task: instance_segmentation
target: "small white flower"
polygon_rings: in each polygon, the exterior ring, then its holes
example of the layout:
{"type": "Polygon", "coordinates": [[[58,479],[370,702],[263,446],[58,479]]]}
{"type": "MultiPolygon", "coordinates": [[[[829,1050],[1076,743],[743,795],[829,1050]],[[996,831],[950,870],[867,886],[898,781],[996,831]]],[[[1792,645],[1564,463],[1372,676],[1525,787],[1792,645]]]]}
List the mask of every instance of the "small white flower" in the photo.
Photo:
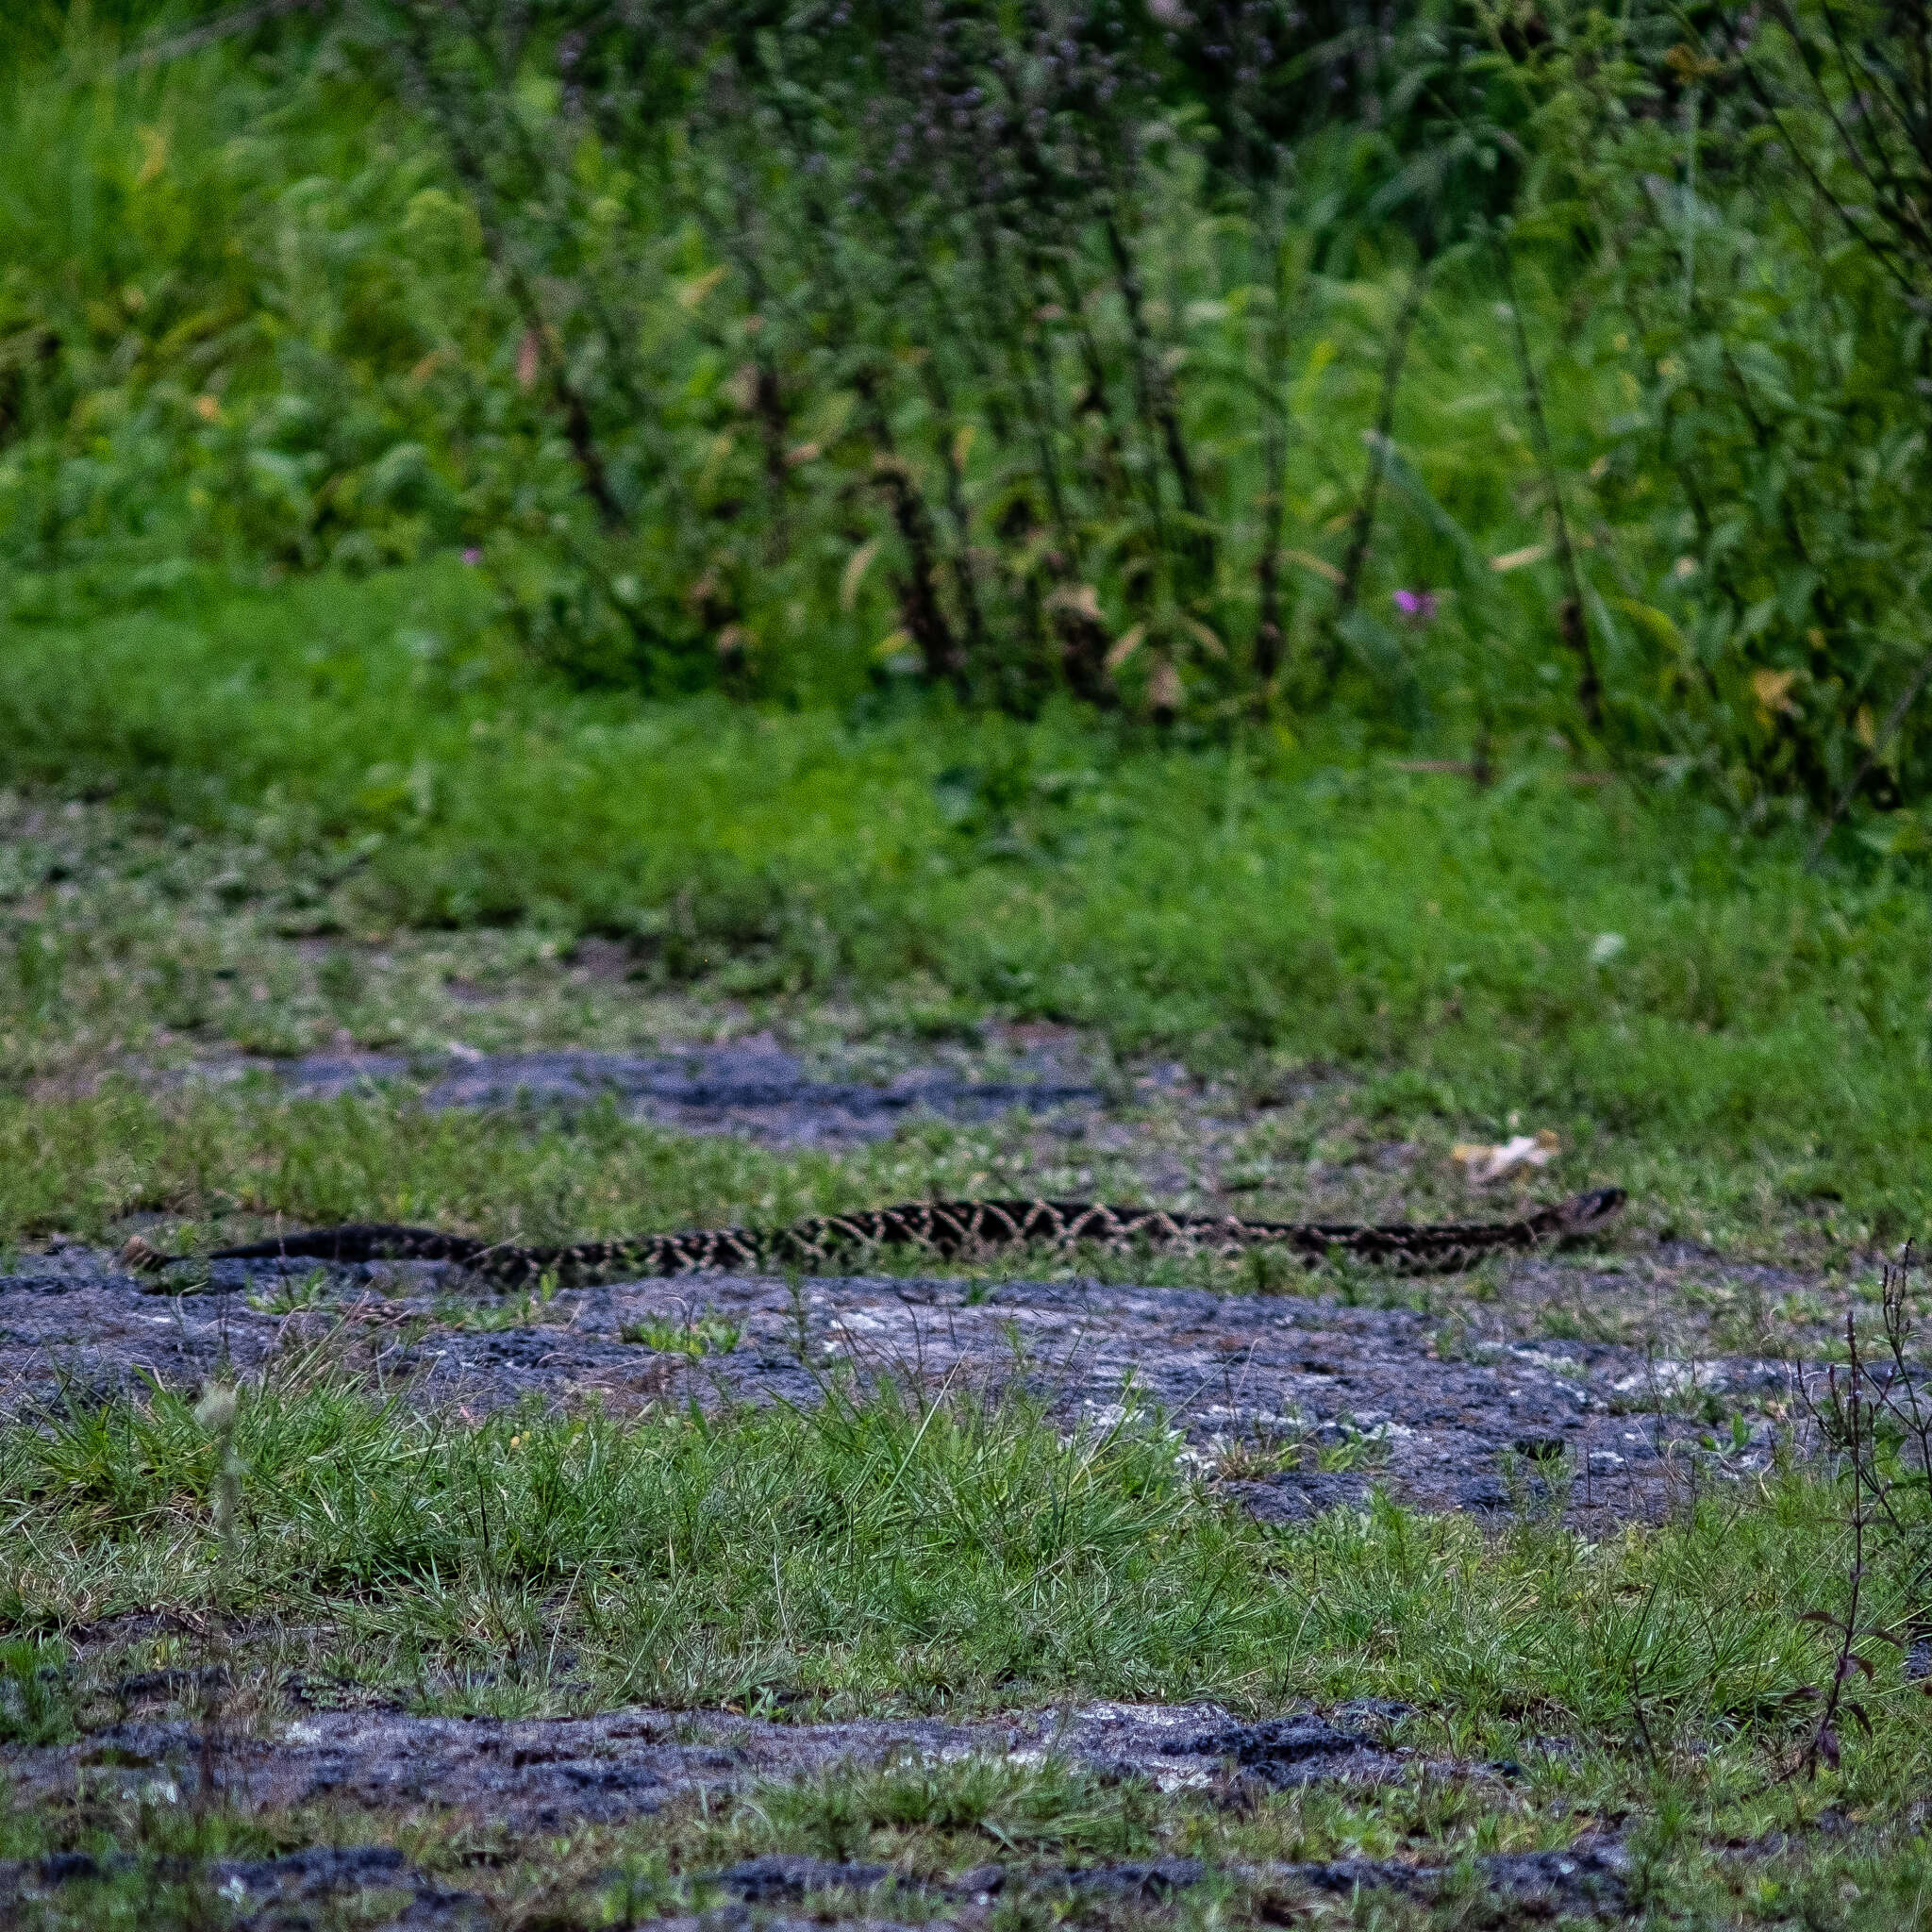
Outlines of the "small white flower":
{"type": "Polygon", "coordinates": [[[1625,951],[1626,941],[1623,935],[1612,932],[1606,932],[1597,936],[1591,947],[1590,958],[1592,964],[1602,966],[1608,964],[1625,951]]]}

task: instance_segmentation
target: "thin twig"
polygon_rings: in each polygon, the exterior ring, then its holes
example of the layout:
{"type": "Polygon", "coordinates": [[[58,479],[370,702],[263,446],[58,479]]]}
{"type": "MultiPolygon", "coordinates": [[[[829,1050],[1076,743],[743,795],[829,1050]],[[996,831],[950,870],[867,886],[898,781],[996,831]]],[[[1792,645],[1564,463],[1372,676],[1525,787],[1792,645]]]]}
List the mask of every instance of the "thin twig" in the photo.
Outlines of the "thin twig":
{"type": "Polygon", "coordinates": [[[1357,604],[1375,521],[1376,505],[1390,450],[1395,405],[1410,338],[1427,289],[1431,264],[1424,260],[1414,270],[1387,348],[1375,429],[1370,441],[1370,466],[1352,521],[1349,543],[1327,624],[1329,635],[1327,675],[1332,679],[1339,669],[1341,650],[1338,626],[1357,604]]]}
{"type": "Polygon", "coordinates": [[[1807,858],[1805,870],[1812,870],[1821,857],[1831,833],[1903,724],[1908,709],[1932,677],[1932,652],[1928,652],[1893,707],[1852,780],[1842,790],[1815,838],[1807,858]]]}
{"type": "Polygon", "coordinates": [[[1555,522],[1558,561],[1564,576],[1568,600],[1565,611],[1559,614],[1559,629],[1582,665],[1576,696],[1586,720],[1594,731],[1603,725],[1602,687],[1591,644],[1580,571],[1572,540],[1538,375],[1517,293],[1510,253],[1506,237],[1497,229],[1491,235],[1511,323],[1513,341],[1545,489],[1555,522]]]}
{"type": "Polygon", "coordinates": [[[173,60],[266,23],[301,11],[322,11],[330,0],[261,0],[261,4],[250,6],[164,40],[137,48],[115,62],[110,72],[119,74],[173,60]]]}

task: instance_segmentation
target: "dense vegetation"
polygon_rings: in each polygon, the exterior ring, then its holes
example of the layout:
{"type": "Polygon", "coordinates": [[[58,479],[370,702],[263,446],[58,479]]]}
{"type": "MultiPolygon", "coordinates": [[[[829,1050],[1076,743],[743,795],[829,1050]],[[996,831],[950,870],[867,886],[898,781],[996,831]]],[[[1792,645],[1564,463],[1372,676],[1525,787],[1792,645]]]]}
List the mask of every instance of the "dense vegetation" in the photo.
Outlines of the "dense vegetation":
{"type": "MultiPolygon", "coordinates": [[[[1417,1776],[1217,1803],[1017,1759],[846,1772],[541,1839],[398,1812],[308,1815],[140,1799],[0,1805],[0,1865],[87,1851],[23,1924],[223,1924],[242,1907],[212,1858],[367,1834],[488,1891],[505,1924],[608,1925],[704,1902],[709,1867],[774,1848],[928,1871],[1186,1851],[1211,1868],[1174,1923],[1491,1924],[1475,1858],[1607,1836],[1628,1854],[1630,1912],[1670,1924],[1891,1925],[1924,1914],[1928,1441],[1909,1375],[1790,1391],[1699,1373],[1707,1357],[1909,1352],[1914,1277],[1871,1268],[1932,1208],[1927,783],[1932,0],[38,0],[0,31],[0,1249],[234,1239],[304,1221],[418,1220],[518,1240],[754,1221],[933,1193],[1046,1191],[1358,1219],[1485,1214],[1455,1142],[1554,1130],[1537,1191],[1617,1180],[1634,1198],[1611,1251],[1584,1267],[1423,1283],[1186,1256],[1084,1257],[1103,1280],[1320,1295],[1426,1322],[1444,1363],[1641,1343],[1626,1441],[1675,1430],[1665,1522],[1566,1529],[1567,1468],[1517,1442],[1508,1527],[1374,1501],[1263,1528],[1221,1484],[1319,1462],[1313,1438],[1184,1441],[1152,1415],[1072,1432],[1028,1403],[869,1391],[817,1363],[823,1407],[418,1412],[356,1366],[378,1319],[541,1346],[568,1295],[330,1307],[317,1279],[266,1285],[289,1345],[235,1397],[68,1379],[61,1406],[0,1420],[0,1747],[53,1744],[180,1696],[205,1740],[329,1694],[465,1714],[578,1711],[641,1699],[773,1716],[1009,1708],[1041,1698],[1401,1699],[1417,1776]],[[370,1047],[420,1058],[782,1032],[865,1072],[1009,1049],[1002,1021],[1066,1024],[1116,1116],[1094,1134],[925,1121],[853,1153],[675,1133],[618,1117],[426,1110],[408,1088],[292,1103],[253,1058],[370,1047]],[[1261,1893],[1243,1873],[1361,1855],[1457,1863],[1444,1903],[1261,1893]]],[[[734,1322],[624,1328],[640,1357],[735,1349],[734,1322]]],[[[993,1924],[1059,1919],[1015,1880],[993,1924]]]]}
{"type": "Polygon", "coordinates": [[[199,564],[252,579],[463,553],[525,645],[579,680],[811,705],[918,684],[1026,715],[1056,692],[1209,734],[1257,712],[1290,729],[1324,711],[1494,772],[1557,732],[1583,761],[1699,789],[1745,816],[1844,807],[1882,850],[1913,851],[1930,738],[1917,720],[1925,567],[1924,22],[1912,6],[1753,10],[1440,3],[1392,14],[1253,0],[937,8],[667,0],[531,7],[364,0],[341,8],[67,15],[19,34],[0,135],[0,541],[12,616],[31,624],[90,600],[146,600],[199,564]]]}

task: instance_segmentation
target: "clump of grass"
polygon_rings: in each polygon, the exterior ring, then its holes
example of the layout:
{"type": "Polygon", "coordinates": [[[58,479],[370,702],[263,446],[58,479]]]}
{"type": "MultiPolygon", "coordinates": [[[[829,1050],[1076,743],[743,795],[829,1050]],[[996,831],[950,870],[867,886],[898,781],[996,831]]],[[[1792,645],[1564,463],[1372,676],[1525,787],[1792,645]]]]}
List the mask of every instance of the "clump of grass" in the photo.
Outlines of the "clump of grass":
{"type": "Polygon", "coordinates": [[[64,1644],[41,1637],[14,1637],[0,1642],[0,1744],[42,1745],[64,1741],[73,1732],[73,1716],[68,1692],[69,1657],[64,1644]]]}
{"type": "Polygon", "coordinates": [[[1109,1790],[1103,1780],[1051,1757],[1038,1769],[980,1757],[952,1766],[891,1767],[870,1774],[839,1773],[803,1779],[756,1794],[730,1822],[741,1840],[805,1847],[826,1858],[862,1857],[883,1834],[920,1829],[953,1834],[978,1833],[1008,1853],[1121,1857],[1145,1854],[1157,1840],[1158,1807],[1146,1787],[1109,1790]]]}
{"type": "MultiPolygon", "coordinates": [[[[432,1688],[486,1668],[541,1707],[557,1645],[575,1645],[599,1699],[711,1706],[784,1699],[877,1707],[996,1707],[1063,1693],[1272,1704],[1291,1696],[1404,1696],[1466,1724],[1515,1721],[1572,1734],[1622,1734],[1634,1671],[1648,1733],[1750,1731],[1813,1674],[1812,1639],[1788,1614],[1791,1595],[1828,1589],[1840,1540],[1829,1495],[1796,1478],[1751,1507],[1591,1548],[1552,1528],[1491,1548],[1466,1520],[1416,1518],[1383,1505],[1274,1534],[1216,1506],[1163,1431],[1135,1423],[1065,1435],[1038,1410],[829,1392],[817,1408],[665,1413],[632,1424],[523,1411],[476,1425],[403,1412],[335,1384],[258,1391],[237,1412],[233,1448],[252,1472],[243,1506],[248,1560],[228,1577],[232,1611],[258,1645],[275,1628],[309,1630],[325,1651],[347,1642],[371,1679],[432,1688]]],[[[76,1614],[197,1607],[222,1571],[224,1541],[207,1514],[218,1451],[183,1402],[158,1393],[143,1403],[72,1409],[0,1432],[0,1497],[32,1538],[12,1620],[43,1627],[76,1614]]]]}
{"type": "Polygon", "coordinates": [[[703,1317],[681,1323],[657,1316],[647,1320],[622,1325],[620,1333],[624,1341],[660,1352],[684,1354],[695,1359],[713,1354],[726,1354],[735,1349],[742,1334],[739,1324],[718,1317],[703,1317]]]}
{"type": "MultiPolygon", "coordinates": [[[[285,1672],[401,1694],[422,1708],[516,1715],[635,1701],[780,1714],[990,1713],[1064,1698],[1218,1699],[1241,1710],[1376,1695],[1410,1706],[1399,1735],[1440,1768],[1390,1789],[1255,1793],[1239,1809],[1210,1815],[1140,1785],[1102,1782],[1053,1760],[844,1768],[543,1848],[521,1879],[503,1836],[412,1852],[468,1884],[560,1890],[556,1924],[591,1923],[619,1872],[626,1897],[703,1903],[702,1872],[769,1848],[884,1860],[910,1875],[957,1872],[991,1857],[1052,1882],[1064,1864],[1188,1851],[1219,1866],[1203,1897],[1273,1861],[1364,1856],[1435,1861],[1568,1842],[1577,1830],[1622,1820],[1646,1897],[1716,1907],[1740,1869],[1707,1847],[1787,1833],[1752,1873],[1761,1904],[1809,1895],[1834,1871],[1894,1901],[1919,1866],[1882,1832],[1807,1844],[1800,1809],[1830,1801],[1868,1821],[1900,1816],[1922,1790],[1926,1760],[1916,1689],[1886,1659],[1859,1694],[1869,1721],[1811,1789],[1771,1782],[1814,1720],[1801,1696],[1831,1647],[1790,1613],[1841,1578],[1848,1547],[1834,1484],[1802,1464],[1671,1522],[1590,1544],[1544,1519],[1491,1539],[1467,1520],[1417,1518],[1380,1500],[1289,1530],[1267,1530],[1217,1505],[1154,1419],[1069,1436],[1036,1409],[830,1395],[821,1408],[659,1413],[630,1423],[525,1410],[476,1425],[378,1404],[343,1384],[271,1385],[238,1405],[225,1446],[174,1396],[73,1408],[0,1427],[0,1501],[28,1554],[0,1609],[0,1632],[88,1625],[29,1743],[85,1726],[129,1651],[101,1638],[121,1610],[188,1614],[223,1574],[225,1527],[208,1509],[227,1453],[247,1459],[228,1598],[238,1707],[270,1707],[285,1672]]],[[[238,1822],[217,1807],[200,1818],[95,1819],[90,1844],[132,1846],[135,1874],[196,1874],[225,1849],[309,1840],[312,1820],[238,1822]]],[[[74,1840],[75,1820],[0,1815],[0,1848],[27,1855],[74,1840]]],[[[1893,1618],[1917,1576],[1872,1552],[1861,1618],[1893,1618]]],[[[7,1664],[42,1671],[45,1641],[9,1635],[7,1664]]],[[[419,1845],[420,1827],[381,1819],[358,1828],[419,1845]]],[[[132,1881],[103,1873],[104,1913],[132,1881]]]]}

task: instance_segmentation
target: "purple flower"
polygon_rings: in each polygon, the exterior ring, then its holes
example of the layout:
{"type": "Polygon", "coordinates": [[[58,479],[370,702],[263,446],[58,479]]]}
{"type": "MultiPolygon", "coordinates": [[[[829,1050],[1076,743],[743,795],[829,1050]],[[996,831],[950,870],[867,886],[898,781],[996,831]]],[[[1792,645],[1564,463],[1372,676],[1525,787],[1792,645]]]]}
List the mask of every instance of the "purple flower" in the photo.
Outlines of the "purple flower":
{"type": "Polygon", "coordinates": [[[465,548],[461,553],[463,564],[474,568],[481,563],[482,554],[480,547],[471,546],[465,548]]]}
{"type": "Polygon", "coordinates": [[[1421,626],[1432,621],[1438,609],[1438,593],[1431,591],[1417,591],[1403,589],[1393,592],[1393,601],[1397,608],[1411,624],[1421,626]]]}

